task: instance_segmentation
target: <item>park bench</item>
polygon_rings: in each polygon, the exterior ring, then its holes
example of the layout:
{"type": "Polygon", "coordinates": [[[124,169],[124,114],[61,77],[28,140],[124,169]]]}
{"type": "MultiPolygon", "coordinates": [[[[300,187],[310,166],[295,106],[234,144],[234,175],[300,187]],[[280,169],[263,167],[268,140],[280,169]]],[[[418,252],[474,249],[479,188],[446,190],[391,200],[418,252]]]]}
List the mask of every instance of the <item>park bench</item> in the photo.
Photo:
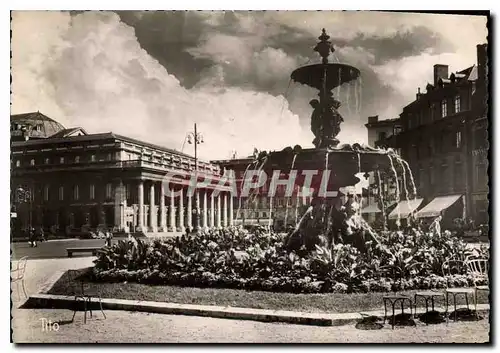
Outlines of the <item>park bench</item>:
{"type": "Polygon", "coordinates": [[[97,251],[102,248],[100,247],[79,247],[77,248],[68,248],[66,249],[68,258],[69,257],[72,257],[73,253],[92,253],[93,256],[97,255],[97,251]]]}

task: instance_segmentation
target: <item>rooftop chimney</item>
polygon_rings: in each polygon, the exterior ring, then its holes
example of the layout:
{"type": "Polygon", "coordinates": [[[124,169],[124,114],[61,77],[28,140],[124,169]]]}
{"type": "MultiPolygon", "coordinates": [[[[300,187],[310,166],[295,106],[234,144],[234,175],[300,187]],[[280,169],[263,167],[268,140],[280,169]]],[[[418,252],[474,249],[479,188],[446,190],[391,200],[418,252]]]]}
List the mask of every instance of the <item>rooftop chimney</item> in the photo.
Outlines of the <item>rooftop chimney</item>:
{"type": "Polygon", "coordinates": [[[441,79],[447,79],[448,77],[448,65],[445,65],[438,64],[434,65],[434,86],[437,87],[438,80],[441,79]]]}
{"type": "Polygon", "coordinates": [[[369,124],[373,124],[378,122],[378,115],[374,116],[369,116],[368,118],[368,122],[369,124]]]}
{"type": "Polygon", "coordinates": [[[488,57],[487,48],[487,44],[478,44],[477,47],[477,56],[478,76],[478,80],[484,82],[486,78],[487,73],[488,57]]]}
{"type": "Polygon", "coordinates": [[[420,92],[420,87],[418,87],[418,91],[416,95],[416,98],[417,100],[421,98],[420,97],[422,96],[421,90],[420,92]]]}

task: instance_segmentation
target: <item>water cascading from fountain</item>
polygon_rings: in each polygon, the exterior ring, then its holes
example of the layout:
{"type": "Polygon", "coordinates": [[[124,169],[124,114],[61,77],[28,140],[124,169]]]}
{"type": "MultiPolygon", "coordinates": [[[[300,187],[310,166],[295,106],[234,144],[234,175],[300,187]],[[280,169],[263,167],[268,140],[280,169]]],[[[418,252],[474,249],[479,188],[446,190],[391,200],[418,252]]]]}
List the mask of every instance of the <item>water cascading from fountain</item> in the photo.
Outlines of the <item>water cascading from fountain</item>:
{"type": "MultiPolygon", "coordinates": [[[[257,169],[257,164],[256,167],[253,172],[257,171],[258,180],[256,181],[260,181],[262,175],[263,169],[268,157],[264,157],[259,167],[257,169]]],[[[254,203],[257,197],[258,193],[258,189],[253,189],[249,196],[249,200],[251,204],[254,203]]]]}
{"type": "MultiPolygon", "coordinates": [[[[243,186],[246,180],[246,177],[249,167],[254,164],[258,161],[253,161],[252,163],[248,164],[244,172],[241,186],[240,187],[239,198],[237,214],[237,219],[241,218],[240,217],[241,208],[242,204],[242,192],[243,186]]],[[[246,211],[245,214],[246,216],[246,211]]]]}
{"type": "Polygon", "coordinates": [[[272,228],[272,220],[273,202],[273,196],[270,196],[269,201],[269,213],[268,222],[268,226],[271,231],[272,228]]]}
{"type": "Polygon", "coordinates": [[[384,197],[384,193],[382,187],[382,182],[380,172],[381,171],[377,169],[378,188],[379,192],[378,191],[379,201],[380,201],[383,220],[383,228],[385,231],[386,227],[386,210],[384,197]]]}
{"type": "Polygon", "coordinates": [[[402,162],[402,158],[399,156],[395,156],[396,159],[402,168],[402,183],[404,188],[406,201],[407,203],[408,208],[410,211],[410,213],[413,213],[414,210],[413,209],[412,204],[410,204],[409,195],[406,180],[406,170],[403,163],[402,162]]]}
{"type": "Polygon", "coordinates": [[[345,85],[346,98],[345,98],[347,109],[350,118],[352,115],[350,103],[350,86],[351,88],[350,82],[345,85]]]}
{"type": "Polygon", "coordinates": [[[401,161],[406,167],[410,176],[410,181],[411,181],[414,200],[417,199],[417,190],[413,175],[410,167],[409,166],[408,162],[401,158],[401,161]]]}
{"type": "Polygon", "coordinates": [[[298,220],[298,216],[299,200],[300,200],[299,196],[299,192],[300,188],[298,186],[297,188],[296,195],[295,212],[295,223],[296,225],[298,220]]]}
{"type": "MultiPolygon", "coordinates": [[[[337,87],[336,92],[337,90],[337,97],[340,101],[341,93],[341,87],[340,83],[337,87]]],[[[339,67],[338,72],[338,79],[339,81],[337,82],[341,82],[341,70],[339,67]]]]}
{"type": "Polygon", "coordinates": [[[396,191],[396,202],[397,216],[397,220],[396,224],[399,229],[401,222],[399,203],[400,201],[400,194],[398,176],[397,172],[395,168],[391,154],[387,154],[388,158],[389,158],[392,171],[395,177],[396,191]]]}
{"type": "MultiPolygon", "coordinates": [[[[289,202],[289,201],[291,198],[291,196],[286,196],[286,204],[285,215],[284,224],[286,228],[288,218],[289,202]]],[[[294,153],[294,155],[292,161],[289,175],[292,173],[295,163],[297,155],[297,153],[294,153]]]]}
{"type": "MultiPolygon", "coordinates": [[[[357,153],[358,165],[358,175],[362,173],[361,168],[361,157],[359,152],[357,153]]],[[[358,203],[359,205],[358,209],[356,213],[357,213],[358,217],[361,217],[361,204],[362,196],[358,203]]],[[[361,194],[362,195],[362,191],[361,194]]],[[[356,190],[355,191],[356,193],[356,190]]]]}

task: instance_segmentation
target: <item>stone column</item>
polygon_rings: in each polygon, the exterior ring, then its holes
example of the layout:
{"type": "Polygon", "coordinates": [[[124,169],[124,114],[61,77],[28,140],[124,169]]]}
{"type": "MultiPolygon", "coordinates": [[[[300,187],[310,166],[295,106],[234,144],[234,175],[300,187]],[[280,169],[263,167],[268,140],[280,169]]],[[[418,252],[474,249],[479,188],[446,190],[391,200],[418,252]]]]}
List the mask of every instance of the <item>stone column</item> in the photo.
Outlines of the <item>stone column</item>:
{"type": "Polygon", "coordinates": [[[176,231],[177,227],[176,222],[176,217],[175,201],[174,194],[173,190],[171,190],[170,199],[169,214],[170,220],[169,231],[176,231]]]}
{"type": "Polygon", "coordinates": [[[228,204],[227,193],[224,193],[223,198],[223,209],[222,213],[223,219],[223,227],[226,228],[228,224],[228,204]]]}
{"type": "Polygon", "coordinates": [[[220,193],[217,197],[217,209],[216,222],[217,220],[216,226],[219,230],[221,227],[221,196],[220,193]]]}
{"type": "Polygon", "coordinates": [[[208,228],[207,209],[208,205],[207,198],[207,190],[205,189],[203,193],[203,203],[202,222],[203,222],[202,225],[203,229],[207,230],[208,228]]]}
{"type": "Polygon", "coordinates": [[[181,188],[179,195],[179,222],[178,231],[183,232],[185,231],[184,218],[184,200],[183,189],[181,188]]]}
{"type": "Polygon", "coordinates": [[[193,213],[192,204],[192,196],[188,191],[187,200],[187,225],[186,227],[191,231],[193,230],[193,226],[192,217],[193,213]]]}
{"type": "Polygon", "coordinates": [[[233,202],[233,196],[230,192],[229,197],[229,226],[233,226],[234,224],[234,219],[233,221],[234,214],[233,216],[234,211],[233,202]]]}
{"type": "Polygon", "coordinates": [[[144,231],[144,184],[143,180],[139,180],[138,187],[138,200],[139,204],[138,209],[138,231],[144,231]]]}
{"type": "Polygon", "coordinates": [[[196,189],[195,192],[195,212],[194,227],[197,231],[200,229],[201,223],[201,219],[200,219],[202,216],[200,206],[200,190],[196,189]]]}
{"type": "Polygon", "coordinates": [[[209,227],[213,228],[214,226],[215,228],[214,213],[215,210],[214,205],[214,197],[213,190],[210,197],[210,220],[209,227]]]}
{"type": "Polygon", "coordinates": [[[166,214],[165,199],[165,195],[164,184],[162,181],[160,184],[160,198],[159,202],[160,212],[160,230],[161,232],[165,232],[167,228],[166,223],[166,214]]]}
{"type": "Polygon", "coordinates": [[[115,182],[116,183],[115,187],[114,208],[114,225],[116,230],[119,231],[125,230],[125,222],[124,209],[126,205],[126,201],[123,188],[125,188],[121,179],[120,179],[115,182]]]}
{"type": "Polygon", "coordinates": [[[152,233],[156,231],[156,225],[155,218],[156,213],[155,202],[155,189],[154,182],[152,182],[150,186],[150,193],[149,214],[149,229],[152,233]]]}

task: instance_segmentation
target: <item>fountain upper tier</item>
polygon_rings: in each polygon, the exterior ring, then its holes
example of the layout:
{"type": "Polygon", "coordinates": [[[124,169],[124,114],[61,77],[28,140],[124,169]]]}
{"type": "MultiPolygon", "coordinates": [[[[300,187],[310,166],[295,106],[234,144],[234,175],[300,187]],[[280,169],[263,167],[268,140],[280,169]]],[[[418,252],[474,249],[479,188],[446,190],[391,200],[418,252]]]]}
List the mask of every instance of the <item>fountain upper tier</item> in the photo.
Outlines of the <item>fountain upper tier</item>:
{"type": "Polygon", "coordinates": [[[329,63],[325,64],[317,64],[301,67],[293,71],[291,75],[292,80],[299,83],[304,84],[322,91],[325,87],[328,92],[329,91],[345,83],[347,83],[357,79],[360,77],[360,71],[356,68],[350,65],[335,63],[329,63]]]}

